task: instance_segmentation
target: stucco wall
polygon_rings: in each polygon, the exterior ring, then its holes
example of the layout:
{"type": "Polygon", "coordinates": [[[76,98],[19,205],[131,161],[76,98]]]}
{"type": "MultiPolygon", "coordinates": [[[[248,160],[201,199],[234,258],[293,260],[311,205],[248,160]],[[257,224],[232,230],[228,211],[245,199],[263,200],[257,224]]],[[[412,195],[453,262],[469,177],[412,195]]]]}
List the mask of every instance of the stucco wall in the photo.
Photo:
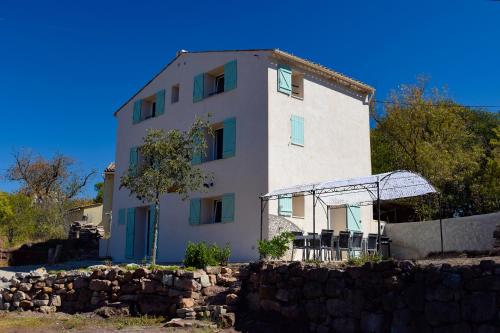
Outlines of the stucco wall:
{"type": "MultiPolygon", "coordinates": [[[[443,219],[443,237],[444,251],[487,251],[492,249],[493,245],[493,232],[497,224],[500,224],[500,212],[496,213],[457,218],[443,219]]],[[[402,259],[415,259],[422,258],[433,252],[441,252],[439,220],[430,221],[390,224],[386,224],[385,228],[385,232],[392,240],[391,250],[394,257],[402,259]]]]}
{"type": "MultiPolygon", "coordinates": [[[[304,98],[300,100],[277,91],[277,66],[284,63],[271,59],[268,67],[269,113],[269,126],[268,130],[269,142],[269,190],[305,183],[370,175],[371,171],[370,139],[369,132],[369,106],[365,101],[366,97],[357,96],[340,86],[296,67],[292,63],[291,67],[304,73],[304,98]],[[304,118],[304,146],[291,145],[291,123],[290,119],[293,114],[304,118]]],[[[312,197],[308,195],[305,199],[305,219],[288,218],[306,232],[313,232],[312,197]]],[[[345,216],[340,223],[336,214],[332,214],[335,220],[329,227],[324,207],[319,202],[316,208],[316,230],[319,234],[322,229],[331,228],[341,224],[345,227],[345,216]]],[[[372,206],[362,206],[361,220],[366,222],[367,232],[372,219],[372,206]]],[[[269,201],[268,214],[278,214],[278,200],[269,201]]]]}
{"type": "MultiPolygon", "coordinates": [[[[212,53],[188,53],[182,55],[155,79],[117,114],[118,122],[116,156],[116,176],[118,180],[128,167],[130,147],[139,146],[148,128],[178,129],[185,130],[193,123],[196,115],[205,115],[211,112],[211,123],[218,123],[229,117],[236,117],[236,152],[235,157],[203,163],[199,166],[215,175],[214,186],[206,193],[194,193],[192,197],[208,197],[217,196],[227,193],[235,193],[235,220],[231,223],[193,226],[188,223],[189,211],[189,201],[181,201],[174,193],[161,197],[160,208],[159,242],[158,261],[163,262],[177,262],[183,259],[187,241],[203,241],[215,242],[221,245],[232,243],[232,260],[245,261],[257,258],[256,242],[259,238],[260,216],[260,207],[259,194],[267,192],[267,55],[261,52],[214,52],[212,53]],[[237,88],[233,90],[209,97],[198,103],[193,103],[193,77],[200,73],[209,71],[234,59],[238,60],[237,79],[237,88]],[[161,89],[166,89],[165,111],[163,115],[132,125],[132,111],[134,101],[154,94],[161,89]],[[174,84],[180,84],[180,98],[178,103],[170,104],[171,88],[174,84]]],[[[125,260],[125,236],[126,226],[113,223],[110,248],[114,260],[125,260]]],[[[126,189],[119,190],[119,181],[114,182],[113,215],[116,219],[120,208],[136,207],[146,205],[130,196],[126,189]]]]}
{"type": "Polygon", "coordinates": [[[72,210],[66,215],[66,219],[67,223],[72,223],[76,221],[84,221],[86,216],[86,221],[90,224],[95,225],[99,225],[102,221],[102,205],[96,205],[98,206],[85,207],[77,209],[72,210]]]}

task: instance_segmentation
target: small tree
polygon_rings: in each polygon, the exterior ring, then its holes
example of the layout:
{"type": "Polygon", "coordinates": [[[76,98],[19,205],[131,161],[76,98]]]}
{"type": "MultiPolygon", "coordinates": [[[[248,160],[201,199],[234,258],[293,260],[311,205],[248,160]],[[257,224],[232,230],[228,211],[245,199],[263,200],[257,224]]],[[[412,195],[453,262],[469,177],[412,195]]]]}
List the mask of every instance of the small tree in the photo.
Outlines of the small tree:
{"type": "Polygon", "coordinates": [[[204,172],[198,167],[192,165],[191,160],[197,154],[205,154],[207,146],[205,138],[206,133],[213,134],[208,122],[197,117],[188,131],[181,131],[176,129],[166,132],[160,129],[149,129],[144,139],[144,144],[138,149],[142,160],[138,165],[130,167],[127,173],[121,177],[120,187],[125,187],[140,200],[146,201],[154,204],[155,212],[151,264],[156,265],[157,242],[158,236],[159,202],[160,196],[167,193],[177,193],[183,201],[189,198],[189,193],[204,190],[204,184],[211,181],[212,175],[204,172]]]}

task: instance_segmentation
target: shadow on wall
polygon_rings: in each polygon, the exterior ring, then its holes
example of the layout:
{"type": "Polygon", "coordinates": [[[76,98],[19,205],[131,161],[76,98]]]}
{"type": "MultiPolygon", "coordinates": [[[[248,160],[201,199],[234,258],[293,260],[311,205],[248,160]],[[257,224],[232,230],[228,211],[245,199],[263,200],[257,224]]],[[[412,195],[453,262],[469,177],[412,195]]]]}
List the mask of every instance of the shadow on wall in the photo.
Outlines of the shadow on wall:
{"type": "MultiPolygon", "coordinates": [[[[500,212],[495,213],[456,218],[442,219],[443,233],[443,246],[445,252],[487,252],[493,249],[494,241],[493,234],[497,225],[500,224],[500,212]]],[[[439,219],[430,221],[401,223],[393,224],[388,223],[385,228],[386,235],[392,239],[392,243],[391,248],[394,258],[401,259],[421,259],[426,257],[431,253],[441,252],[440,229],[439,219]]]]}

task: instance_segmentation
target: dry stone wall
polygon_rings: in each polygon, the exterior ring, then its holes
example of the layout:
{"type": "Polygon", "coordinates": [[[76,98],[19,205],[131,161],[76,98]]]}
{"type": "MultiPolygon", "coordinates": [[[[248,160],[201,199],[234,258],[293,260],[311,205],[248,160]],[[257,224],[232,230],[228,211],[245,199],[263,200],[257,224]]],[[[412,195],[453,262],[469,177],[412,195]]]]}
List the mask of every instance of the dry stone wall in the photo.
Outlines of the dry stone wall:
{"type": "Polygon", "coordinates": [[[188,271],[180,269],[172,270],[150,270],[139,268],[132,271],[113,267],[102,266],[89,271],[79,271],[61,272],[55,275],[49,275],[43,269],[29,273],[18,273],[8,282],[9,286],[0,291],[0,310],[15,311],[31,310],[47,313],[59,311],[70,313],[94,311],[106,317],[114,315],[141,314],[164,315],[170,318],[199,319],[205,318],[221,322],[226,326],[232,326],[235,320],[234,311],[237,302],[241,284],[237,277],[240,273],[237,268],[233,269],[226,267],[210,267],[205,270],[188,271]]]}
{"type": "Polygon", "coordinates": [[[496,264],[492,261],[482,261],[480,265],[473,266],[455,267],[448,265],[419,267],[408,261],[399,262],[385,261],[377,264],[368,263],[361,267],[348,267],[344,269],[305,266],[298,262],[289,264],[271,263],[257,263],[249,265],[249,273],[243,282],[242,296],[248,309],[268,315],[273,315],[287,321],[295,321],[298,327],[304,327],[313,332],[422,332],[500,332],[500,264],[496,264]]]}

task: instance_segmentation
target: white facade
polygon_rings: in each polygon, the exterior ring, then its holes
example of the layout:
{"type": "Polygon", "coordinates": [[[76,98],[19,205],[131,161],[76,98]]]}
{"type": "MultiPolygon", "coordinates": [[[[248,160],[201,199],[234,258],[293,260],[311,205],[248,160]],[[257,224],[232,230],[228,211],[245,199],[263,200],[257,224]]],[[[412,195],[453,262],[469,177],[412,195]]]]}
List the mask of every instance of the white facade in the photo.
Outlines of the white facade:
{"type": "MultiPolygon", "coordinates": [[[[236,118],[236,147],[234,156],[202,163],[200,167],[214,174],[214,184],[207,193],[193,193],[190,197],[211,198],[234,192],[234,218],[232,222],[193,225],[189,223],[190,201],[181,201],[176,194],[168,194],[162,197],[160,205],[159,247],[158,262],[178,262],[182,260],[187,242],[205,241],[222,245],[230,243],[232,251],[231,261],[246,261],[258,258],[256,243],[260,236],[260,195],[276,188],[302,183],[360,176],[371,174],[368,99],[373,90],[366,86],[305,61],[276,50],[236,51],[187,53],[180,54],[160,73],[116,112],[117,122],[116,174],[119,179],[128,168],[130,148],[139,146],[148,128],[188,129],[197,115],[211,114],[211,123],[218,124],[229,118],[236,118]],[[233,60],[237,60],[237,83],[234,89],[193,102],[193,78],[201,73],[207,73],[233,60]],[[165,109],[162,115],[133,124],[134,101],[152,96],[162,89],[165,89],[165,109]],[[303,98],[296,98],[278,91],[277,73],[279,65],[285,65],[303,76],[303,98]],[[303,117],[304,126],[304,146],[291,144],[291,115],[303,117]],[[179,86],[179,102],[171,103],[172,85],[179,86]]],[[[126,256],[126,223],[117,223],[120,209],[149,206],[129,195],[128,189],[119,189],[119,180],[114,183],[112,236],[110,242],[110,251],[114,261],[132,260],[126,256]]],[[[135,242],[133,259],[139,260],[145,256],[147,232],[146,208],[138,208],[135,215],[135,242]]],[[[304,231],[312,231],[312,197],[305,197],[304,218],[286,218],[304,231]]],[[[377,232],[372,226],[372,206],[366,206],[361,208],[363,232],[377,232]]],[[[264,212],[264,237],[268,236],[267,214],[278,215],[278,202],[270,201],[264,212]]],[[[317,207],[316,222],[317,232],[328,227],[326,215],[321,207],[317,207]]],[[[342,223],[339,214],[330,212],[330,226],[336,228],[336,234],[342,223]]]]}

